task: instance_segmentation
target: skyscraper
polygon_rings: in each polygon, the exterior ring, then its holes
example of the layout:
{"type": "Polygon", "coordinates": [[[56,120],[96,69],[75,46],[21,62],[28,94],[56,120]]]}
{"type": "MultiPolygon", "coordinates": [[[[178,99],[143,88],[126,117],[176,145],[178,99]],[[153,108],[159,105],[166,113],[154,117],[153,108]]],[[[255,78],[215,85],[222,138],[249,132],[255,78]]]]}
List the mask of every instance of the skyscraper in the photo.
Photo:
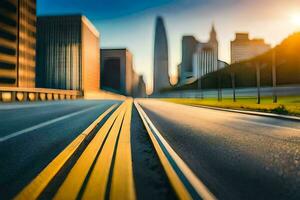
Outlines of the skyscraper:
{"type": "Polygon", "coordinates": [[[262,54],[271,49],[271,46],[265,43],[263,39],[254,39],[250,40],[249,38],[249,34],[247,33],[236,33],[236,37],[234,41],[231,41],[231,63],[234,63],[252,58],[261,54],[262,54]]]}
{"type": "Polygon", "coordinates": [[[194,53],[193,60],[193,71],[194,75],[192,76],[196,78],[196,79],[209,73],[217,70],[222,66],[223,66],[218,59],[218,46],[217,35],[213,24],[210,34],[210,37],[208,42],[202,43],[204,42],[199,42],[196,48],[196,52],[194,53]]]}
{"type": "Polygon", "coordinates": [[[36,0],[1,0],[0,3],[0,86],[15,87],[22,87],[26,88],[35,87],[35,57],[36,35],[36,0]]]}
{"type": "Polygon", "coordinates": [[[193,77],[193,54],[195,53],[198,42],[195,38],[194,36],[183,36],[182,41],[182,59],[180,73],[180,84],[184,84],[188,81],[187,80],[193,77]]]}
{"type": "Polygon", "coordinates": [[[59,89],[76,90],[87,92],[99,91],[100,73],[99,33],[96,29],[86,17],[81,15],[67,15],[65,16],[48,16],[38,17],[37,25],[38,29],[37,34],[37,83],[39,87],[59,89]]]}
{"type": "Polygon", "coordinates": [[[154,66],[153,87],[153,93],[156,93],[160,92],[163,88],[167,88],[171,86],[170,85],[168,70],[168,45],[166,31],[162,17],[157,17],[156,22],[155,33],[154,54],[154,66]]]}

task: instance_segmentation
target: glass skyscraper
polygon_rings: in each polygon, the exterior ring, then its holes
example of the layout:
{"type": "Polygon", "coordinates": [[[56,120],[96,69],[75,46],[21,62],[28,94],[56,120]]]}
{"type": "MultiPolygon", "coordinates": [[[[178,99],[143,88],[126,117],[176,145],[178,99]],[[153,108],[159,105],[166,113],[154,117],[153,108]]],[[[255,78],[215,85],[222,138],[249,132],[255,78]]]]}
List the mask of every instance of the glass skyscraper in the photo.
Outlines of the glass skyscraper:
{"type": "Polygon", "coordinates": [[[153,87],[153,93],[157,93],[161,91],[162,89],[170,87],[170,84],[168,70],[168,45],[166,31],[162,17],[157,17],[156,22],[155,33],[154,54],[154,66],[153,87]]]}

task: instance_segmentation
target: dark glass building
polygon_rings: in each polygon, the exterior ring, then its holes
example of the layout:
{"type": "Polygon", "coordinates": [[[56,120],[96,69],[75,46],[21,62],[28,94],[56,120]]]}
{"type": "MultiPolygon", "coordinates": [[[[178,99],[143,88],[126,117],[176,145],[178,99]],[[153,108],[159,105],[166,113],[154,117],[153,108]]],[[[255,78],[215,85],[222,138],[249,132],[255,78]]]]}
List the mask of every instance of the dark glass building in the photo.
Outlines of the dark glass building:
{"type": "Polygon", "coordinates": [[[22,87],[26,88],[35,87],[35,62],[36,30],[36,0],[0,0],[0,86],[13,87],[22,87]]]}
{"type": "Polygon", "coordinates": [[[128,96],[132,96],[133,92],[133,79],[134,73],[133,69],[132,56],[131,52],[127,49],[101,49],[101,89],[106,90],[120,94],[128,96]]]}

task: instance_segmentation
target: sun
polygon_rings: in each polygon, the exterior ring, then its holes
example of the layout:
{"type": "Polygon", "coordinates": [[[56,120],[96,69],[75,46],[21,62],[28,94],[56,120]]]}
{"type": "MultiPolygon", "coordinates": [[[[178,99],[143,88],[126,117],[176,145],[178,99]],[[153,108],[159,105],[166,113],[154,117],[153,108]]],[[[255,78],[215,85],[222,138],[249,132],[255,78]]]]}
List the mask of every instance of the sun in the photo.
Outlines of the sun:
{"type": "Polygon", "coordinates": [[[298,14],[294,14],[291,18],[291,20],[293,23],[294,24],[297,26],[300,26],[300,13],[298,14]]]}

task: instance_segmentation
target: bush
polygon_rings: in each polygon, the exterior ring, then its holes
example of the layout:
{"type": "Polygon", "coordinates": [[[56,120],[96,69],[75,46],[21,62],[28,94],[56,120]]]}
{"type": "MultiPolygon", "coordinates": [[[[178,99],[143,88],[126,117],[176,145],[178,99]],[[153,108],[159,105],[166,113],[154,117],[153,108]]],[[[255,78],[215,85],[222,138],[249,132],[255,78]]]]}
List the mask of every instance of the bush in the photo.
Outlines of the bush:
{"type": "Polygon", "coordinates": [[[286,114],[284,115],[289,114],[289,112],[285,107],[284,105],[279,105],[279,106],[271,110],[271,112],[278,114],[286,114]]]}

